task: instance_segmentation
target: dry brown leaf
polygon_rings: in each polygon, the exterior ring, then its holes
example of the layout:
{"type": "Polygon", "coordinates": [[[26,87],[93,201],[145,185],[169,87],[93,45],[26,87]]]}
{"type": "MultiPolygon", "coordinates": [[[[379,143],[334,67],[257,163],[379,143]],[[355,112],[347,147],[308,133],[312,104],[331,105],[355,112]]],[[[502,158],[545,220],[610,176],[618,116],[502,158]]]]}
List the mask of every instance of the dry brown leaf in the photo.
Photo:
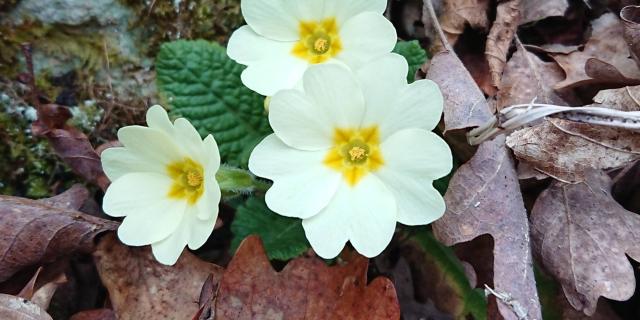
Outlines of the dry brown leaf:
{"type": "Polygon", "coordinates": [[[42,308],[26,299],[14,296],[4,294],[0,294],[0,319],[15,320],[52,320],[51,316],[46,313],[42,308]]]}
{"type": "Polygon", "coordinates": [[[77,252],[91,252],[94,247],[94,238],[100,233],[117,228],[117,223],[84,214],[75,210],[81,201],[82,193],[86,199],[86,193],[75,187],[60,195],[52,198],[38,201],[22,198],[6,196],[0,196],[0,253],[2,257],[0,261],[0,282],[6,280],[17,271],[24,267],[52,262],[61,257],[67,256],[77,252]]]}
{"type": "Polygon", "coordinates": [[[69,320],[117,320],[115,313],[110,309],[95,309],[93,310],[82,311],[73,315],[69,320]]]}
{"type": "MultiPolygon", "coordinates": [[[[437,238],[447,245],[469,241],[484,234],[490,234],[494,240],[493,286],[496,291],[508,294],[517,302],[528,315],[529,319],[541,319],[540,307],[534,279],[528,234],[528,222],[520,190],[514,162],[504,144],[504,136],[499,136],[493,140],[483,143],[476,154],[469,162],[458,169],[451,180],[445,199],[447,206],[447,210],[444,216],[433,224],[434,232],[437,238]]],[[[512,308],[502,303],[498,303],[499,313],[506,319],[518,319],[512,308]]]]}
{"type": "Polygon", "coordinates": [[[607,13],[592,22],[592,34],[582,51],[575,51],[569,54],[553,54],[552,56],[565,71],[566,77],[562,82],[556,84],[555,89],[560,90],[586,85],[596,84],[611,85],[635,85],[640,84],[640,70],[635,61],[631,59],[628,47],[621,35],[623,31],[623,26],[620,20],[612,13],[607,13]]]}
{"type": "Polygon", "coordinates": [[[483,124],[488,120],[493,117],[493,113],[483,94],[465,67],[455,53],[448,51],[444,51],[437,54],[432,58],[428,69],[426,78],[434,81],[440,86],[444,99],[444,114],[445,132],[453,130],[477,127],[483,124]]]}
{"type": "Polygon", "coordinates": [[[617,89],[601,90],[593,99],[594,102],[601,104],[609,108],[624,111],[640,111],[640,90],[640,86],[635,86],[631,87],[625,87],[617,89]]]}
{"type": "Polygon", "coordinates": [[[568,0],[529,0],[527,1],[523,1],[522,8],[523,16],[519,24],[524,24],[532,22],[541,20],[549,17],[553,17],[564,16],[569,6],[568,0]]]}
{"type": "Polygon", "coordinates": [[[466,25],[470,25],[472,28],[484,30],[488,29],[489,23],[487,15],[487,11],[490,3],[488,0],[448,0],[443,3],[443,11],[439,19],[443,30],[448,38],[449,43],[454,44],[465,29],[466,25]]]}
{"type": "Polygon", "coordinates": [[[636,159],[640,158],[640,133],[625,130],[580,123],[562,119],[548,118],[540,124],[516,131],[508,137],[507,144],[514,152],[517,158],[526,162],[538,170],[557,179],[567,182],[578,182],[583,180],[585,171],[591,168],[606,169],[621,167],[636,159]]]}
{"type": "Polygon", "coordinates": [[[114,235],[107,235],[100,241],[94,254],[97,269],[101,279],[108,291],[111,302],[118,319],[125,320],[152,319],[156,320],[169,319],[190,319],[199,311],[198,298],[203,284],[209,275],[213,275],[214,282],[218,282],[223,271],[221,267],[201,260],[189,252],[185,250],[175,266],[165,266],[158,263],[151,254],[149,247],[141,248],[134,248],[125,246],[118,242],[114,235]]]}
{"type": "Polygon", "coordinates": [[[261,242],[258,237],[249,237],[242,242],[221,281],[216,302],[216,318],[240,320],[251,319],[378,319],[400,319],[400,309],[393,284],[389,279],[380,277],[375,279],[367,285],[367,274],[368,259],[355,254],[346,260],[346,264],[330,267],[322,260],[315,258],[298,258],[288,263],[281,272],[276,272],[272,267],[267,257],[261,242]]]}
{"type": "Polygon", "coordinates": [[[640,63],[640,6],[626,6],[620,11],[620,16],[624,23],[624,38],[629,48],[631,55],[635,59],[636,63],[640,63]]]}
{"type": "Polygon", "coordinates": [[[492,80],[492,84],[495,88],[499,88],[504,68],[507,62],[507,57],[508,51],[520,21],[520,0],[509,0],[499,2],[497,9],[496,19],[493,24],[487,38],[485,50],[485,54],[490,70],[492,80]]]}
{"type": "Polygon", "coordinates": [[[632,267],[625,254],[636,260],[640,260],[640,216],[626,210],[611,197],[611,179],[602,171],[590,170],[585,173],[585,181],[577,184],[568,184],[556,182],[540,195],[533,208],[531,216],[531,233],[535,251],[546,269],[559,281],[567,298],[573,307],[590,315],[595,312],[598,298],[602,296],[619,301],[627,300],[633,295],[636,281],[632,267]]]}
{"type": "Polygon", "coordinates": [[[77,174],[88,181],[96,184],[104,190],[109,182],[103,171],[99,156],[90,143],[88,138],[85,134],[73,127],[66,125],[67,120],[71,118],[71,114],[67,108],[54,104],[47,104],[41,106],[38,110],[38,120],[33,123],[32,130],[35,136],[39,136],[46,137],[55,153],[77,174]]]}
{"type": "Polygon", "coordinates": [[[539,103],[564,105],[568,104],[554,91],[553,86],[564,78],[564,74],[561,68],[555,62],[544,62],[534,54],[527,51],[520,47],[508,62],[501,81],[500,90],[497,96],[497,109],[500,110],[508,106],[512,105],[529,103],[535,99],[539,103]]]}

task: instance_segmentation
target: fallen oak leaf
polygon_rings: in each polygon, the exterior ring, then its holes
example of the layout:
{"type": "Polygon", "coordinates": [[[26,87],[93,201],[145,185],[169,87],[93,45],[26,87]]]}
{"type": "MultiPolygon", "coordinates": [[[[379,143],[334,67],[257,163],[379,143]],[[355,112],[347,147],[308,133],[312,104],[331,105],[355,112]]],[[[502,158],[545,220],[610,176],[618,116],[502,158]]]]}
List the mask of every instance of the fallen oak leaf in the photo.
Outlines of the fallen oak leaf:
{"type": "Polygon", "coordinates": [[[497,109],[501,110],[505,107],[518,104],[528,103],[534,100],[547,104],[553,104],[566,105],[565,100],[554,90],[553,86],[564,79],[564,73],[560,67],[554,62],[546,62],[542,60],[534,54],[528,51],[522,46],[518,46],[518,50],[514,54],[508,62],[501,80],[497,97],[497,109]]]}
{"type": "Polygon", "coordinates": [[[511,148],[518,159],[529,164],[539,171],[564,182],[578,182],[584,180],[584,172],[592,168],[603,169],[619,168],[639,158],[640,158],[640,133],[621,129],[598,126],[561,119],[548,118],[540,124],[513,132],[507,139],[507,145],[511,148]]]}
{"type": "Polygon", "coordinates": [[[149,248],[136,248],[128,247],[120,243],[112,233],[102,238],[93,254],[97,269],[103,284],[107,288],[112,305],[117,318],[121,320],[134,319],[152,319],[157,320],[168,319],[190,319],[199,311],[198,298],[203,284],[208,276],[212,275],[213,282],[218,283],[223,271],[222,267],[203,261],[188,251],[183,252],[177,263],[173,266],[167,266],[159,264],[152,255],[149,248]]]}
{"type": "Polygon", "coordinates": [[[0,282],[5,281],[15,273],[24,267],[53,262],[59,258],[78,252],[83,252],[87,253],[93,251],[95,237],[103,232],[116,229],[118,224],[114,222],[87,215],[75,210],[80,200],[68,200],[73,193],[77,198],[80,193],[76,187],[61,195],[52,198],[39,201],[16,197],[6,196],[0,196],[0,269],[0,282]]]}
{"type": "Polygon", "coordinates": [[[640,217],[626,210],[611,197],[611,180],[603,171],[591,170],[586,172],[585,181],[577,184],[554,183],[540,195],[533,208],[531,215],[531,234],[535,252],[547,271],[559,281],[566,296],[573,307],[589,315],[595,312],[598,298],[601,296],[620,301],[627,300],[633,295],[636,283],[632,266],[627,259],[625,253],[636,261],[640,260],[640,248],[636,245],[640,239],[640,217]]]}
{"type": "Polygon", "coordinates": [[[42,308],[26,299],[5,294],[0,294],[0,319],[23,320],[52,320],[51,316],[46,313],[42,308]]]}
{"type": "Polygon", "coordinates": [[[221,280],[215,304],[216,319],[255,319],[259,318],[284,319],[400,319],[400,310],[394,287],[390,280],[382,277],[377,278],[367,285],[366,273],[369,259],[355,254],[347,259],[346,264],[329,267],[319,258],[298,258],[288,263],[281,272],[276,272],[270,264],[259,238],[251,235],[242,242],[221,280]]]}
{"type": "Polygon", "coordinates": [[[443,11],[440,17],[442,28],[446,35],[448,40],[452,45],[456,43],[458,38],[464,31],[467,25],[474,29],[486,30],[489,26],[489,21],[487,16],[487,12],[489,8],[490,1],[486,0],[450,0],[448,1],[443,1],[443,11]]]}
{"type": "Polygon", "coordinates": [[[552,54],[553,59],[562,67],[566,74],[566,79],[556,84],[555,89],[560,90],[594,84],[623,86],[640,84],[640,69],[634,60],[629,58],[629,50],[627,44],[619,35],[623,33],[623,26],[619,19],[612,13],[607,13],[592,22],[592,34],[582,51],[575,51],[568,54],[552,54]]]}
{"type": "Polygon", "coordinates": [[[547,0],[545,1],[523,1],[522,6],[522,18],[520,22],[521,25],[536,21],[542,20],[551,17],[560,17],[565,15],[565,13],[569,7],[569,4],[567,0],[547,0]]]}
{"type": "Polygon", "coordinates": [[[640,111],[640,90],[640,86],[632,86],[630,87],[625,87],[616,89],[602,90],[593,98],[593,102],[603,105],[605,105],[609,108],[622,111],[640,111]]]}
{"type": "Polygon", "coordinates": [[[469,72],[454,52],[446,50],[438,53],[431,59],[427,72],[426,78],[431,80],[437,83],[441,89],[444,99],[444,115],[445,133],[449,131],[480,126],[493,117],[493,113],[482,92],[471,76],[469,72]]]}
{"type": "Polygon", "coordinates": [[[511,42],[512,42],[519,24],[520,16],[520,0],[507,0],[498,3],[496,18],[487,37],[485,49],[485,56],[487,60],[491,74],[492,84],[496,89],[500,87],[503,70],[507,62],[507,56],[511,42]]]}
{"type": "MultiPolygon", "coordinates": [[[[529,319],[541,319],[541,314],[533,271],[528,232],[529,234],[528,222],[513,159],[504,145],[504,136],[499,136],[493,140],[483,143],[474,157],[458,169],[451,180],[445,198],[447,209],[443,217],[433,223],[434,236],[447,245],[466,242],[485,234],[491,235],[494,240],[493,289],[508,295],[522,306],[529,319]]],[[[508,304],[498,301],[499,314],[506,319],[520,319],[508,304]]]]}

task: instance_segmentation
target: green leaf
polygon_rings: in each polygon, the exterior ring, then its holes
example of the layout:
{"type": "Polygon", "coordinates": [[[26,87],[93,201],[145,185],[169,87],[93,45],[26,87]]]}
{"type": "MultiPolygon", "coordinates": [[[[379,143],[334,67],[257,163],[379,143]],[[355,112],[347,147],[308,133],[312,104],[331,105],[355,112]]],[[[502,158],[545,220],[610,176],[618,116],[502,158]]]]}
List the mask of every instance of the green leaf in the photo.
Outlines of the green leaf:
{"type": "Polygon", "coordinates": [[[455,255],[452,249],[442,244],[435,239],[431,232],[423,227],[409,229],[416,232],[409,240],[423,250],[423,256],[425,260],[423,267],[428,267],[430,272],[437,272],[436,278],[442,279],[446,285],[456,295],[448,297],[447,304],[456,305],[456,313],[453,317],[463,319],[470,314],[473,319],[482,320],[487,318],[487,302],[482,290],[471,287],[460,261],[455,255]]]}
{"type": "Polygon", "coordinates": [[[163,44],[156,59],[157,83],[160,92],[171,108],[171,116],[184,117],[190,120],[203,137],[211,133],[219,145],[222,161],[232,165],[246,167],[248,149],[253,147],[262,138],[272,132],[263,105],[264,98],[245,87],[241,82],[240,75],[244,68],[227,57],[225,49],[216,43],[201,40],[193,41],[182,40],[163,44]]]}
{"type": "Polygon", "coordinates": [[[408,62],[409,66],[409,72],[407,76],[408,83],[411,83],[415,81],[415,75],[418,69],[425,63],[427,59],[427,55],[426,51],[422,48],[417,40],[411,41],[401,41],[397,43],[393,51],[393,52],[401,55],[405,57],[408,62]]]}
{"type": "Polygon", "coordinates": [[[285,217],[277,214],[268,209],[263,199],[252,197],[237,209],[234,221],[232,222],[231,229],[233,236],[231,247],[232,252],[235,252],[241,241],[249,235],[259,235],[262,240],[269,259],[284,260],[288,260],[298,256],[311,247],[306,239],[300,218],[298,219],[285,217]]]}

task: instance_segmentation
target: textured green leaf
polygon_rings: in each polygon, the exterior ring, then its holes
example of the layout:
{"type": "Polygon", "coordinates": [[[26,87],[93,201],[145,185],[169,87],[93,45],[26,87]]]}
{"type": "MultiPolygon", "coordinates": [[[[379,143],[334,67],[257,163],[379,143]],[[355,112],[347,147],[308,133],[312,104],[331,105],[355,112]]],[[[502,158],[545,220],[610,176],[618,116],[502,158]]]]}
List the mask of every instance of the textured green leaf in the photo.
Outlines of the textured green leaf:
{"type": "Polygon", "coordinates": [[[258,235],[261,237],[269,259],[288,260],[300,255],[308,249],[310,245],[306,239],[300,219],[284,217],[277,214],[268,209],[263,199],[252,197],[237,209],[234,221],[232,222],[231,229],[233,236],[231,248],[232,252],[236,250],[241,241],[246,237],[250,235],[258,235]]]}
{"type": "Polygon", "coordinates": [[[408,62],[409,66],[409,72],[407,76],[408,83],[414,82],[416,73],[419,68],[425,63],[427,59],[427,55],[426,51],[422,48],[417,40],[411,41],[401,41],[397,43],[393,51],[394,52],[401,55],[405,57],[408,62]]]}
{"type": "Polygon", "coordinates": [[[213,134],[219,146],[222,161],[230,164],[246,166],[246,150],[253,147],[258,141],[271,132],[263,105],[263,97],[251,91],[242,84],[240,75],[244,67],[236,63],[227,57],[225,49],[216,43],[201,40],[193,41],[180,40],[162,45],[156,61],[157,83],[161,94],[170,106],[172,116],[180,116],[189,119],[202,135],[213,134]]]}
{"type": "Polygon", "coordinates": [[[411,238],[409,243],[415,244],[422,249],[425,262],[423,267],[430,266],[429,272],[438,272],[437,278],[442,279],[450,291],[455,294],[451,296],[447,296],[447,304],[456,306],[454,317],[463,319],[470,314],[474,319],[481,320],[487,318],[487,302],[482,290],[471,287],[460,261],[455,255],[452,249],[442,244],[435,239],[431,232],[423,228],[410,228],[416,232],[411,238]]]}

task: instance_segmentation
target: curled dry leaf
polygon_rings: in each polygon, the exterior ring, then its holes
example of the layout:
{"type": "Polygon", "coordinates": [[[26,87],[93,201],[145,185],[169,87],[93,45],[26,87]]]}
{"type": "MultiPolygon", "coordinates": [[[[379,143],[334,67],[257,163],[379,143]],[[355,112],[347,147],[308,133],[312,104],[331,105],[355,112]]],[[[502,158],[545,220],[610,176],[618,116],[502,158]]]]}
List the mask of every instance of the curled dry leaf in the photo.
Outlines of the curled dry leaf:
{"type": "Polygon", "coordinates": [[[640,6],[626,6],[620,11],[620,16],[624,23],[624,38],[629,48],[631,55],[635,59],[636,63],[640,63],[640,6]]]}
{"type": "Polygon", "coordinates": [[[623,31],[623,26],[620,20],[612,13],[607,13],[592,22],[592,34],[582,51],[575,51],[568,54],[556,54],[552,55],[565,72],[567,78],[556,84],[555,89],[559,90],[581,86],[598,84],[603,85],[635,85],[640,84],[640,69],[634,60],[629,58],[630,54],[628,47],[621,35],[623,31]]]}
{"type": "Polygon", "coordinates": [[[492,84],[495,88],[499,88],[501,81],[503,71],[507,61],[507,56],[509,48],[519,24],[520,16],[520,0],[508,0],[499,2],[497,9],[496,19],[487,37],[485,50],[485,54],[490,70],[492,80],[492,84]]]}
{"type": "Polygon", "coordinates": [[[466,25],[468,25],[475,29],[480,29],[484,30],[488,29],[489,23],[487,13],[490,1],[486,0],[451,0],[443,2],[443,11],[439,19],[443,30],[448,39],[447,39],[452,45],[456,42],[458,37],[464,32],[466,25]]]}
{"type": "Polygon", "coordinates": [[[626,130],[593,125],[560,119],[549,118],[537,125],[516,131],[508,137],[507,144],[514,152],[517,158],[528,163],[537,170],[555,178],[567,182],[578,182],[584,180],[584,173],[591,168],[604,169],[618,168],[640,158],[640,133],[626,130]]]}
{"type": "Polygon", "coordinates": [[[540,258],[544,266],[560,283],[566,296],[573,307],[590,315],[595,312],[598,298],[602,296],[621,301],[629,299],[634,294],[635,284],[634,271],[625,254],[636,260],[640,260],[640,217],[626,210],[611,197],[611,181],[605,173],[597,170],[590,170],[585,173],[584,181],[577,184],[568,184],[556,182],[540,195],[533,208],[531,216],[531,232],[535,252],[540,258]]]}
{"type": "Polygon", "coordinates": [[[493,117],[493,112],[485,99],[484,95],[477,85],[468,71],[454,52],[448,51],[444,51],[437,54],[432,58],[428,69],[426,78],[436,82],[441,88],[444,98],[444,114],[445,132],[453,130],[477,127],[483,124],[488,120],[493,117]]]}
{"type": "Polygon", "coordinates": [[[167,266],[159,264],[151,254],[149,247],[141,248],[128,247],[120,243],[114,235],[107,235],[100,241],[94,254],[94,259],[101,279],[108,291],[111,302],[118,319],[124,320],[131,319],[190,319],[199,311],[198,298],[203,284],[209,275],[213,275],[214,282],[218,282],[223,271],[221,267],[201,260],[189,252],[185,250],[175,266],[167,266]]]}
{"type": "Polygon", "coordinates": [[[400,309],[393,284],[389,279],[380,277],[375,279],[367,286],[367,275],[368,259],[355,254],[347,259],[345,264],[329,267],[322,260],[315,258],[299,258],[289,262],[281,272],[277,272],[272,268],[259,238],[252,236],[244,240],[229,265],[220,283],[216,304],[216,319],[384,319],[400,319],[400,309]]]}
{"type": "MultiPolygon", "coordinates": [[[[535,283],[530,250],[528,222],[513,160],[504,144],[504,136],[499,136],[493,140],[483,143],[476,154],[469,162],[458,169],[451,180],[445,198],[447,210],[444,216],[433,224],[436,237],[448,245],[469,241],[483,234],[490,234],[494,240],[493,286],[496,291],[507,294],[522,307],[530,319],[542,319],[535,283]]],[[[516,313],[506,304],[498,302],[499,313],[506,319],[518,319],[516,313]]]]}
{"type": "Polygon", "coordinates": [[[568,0],[546,0],[544,1],[523,1],[522,6],[522,18],[519,24],[524,24],[532,22],[541,20],[549,17],[553,17],[564,16],[569,6],[568,0]]]}
{"type": "Polygon", "coordinates": [[[104,190],[109,182],[102,169],[100,159],[97,153],[93,148],[87,136],[77,129],[65,124],[71,116],[69,110],[65,107],[54,104],[48,104],[40,107],[38,111],[38,120],[33,123],[32,130],[36,136],[46,137],[55,153],[77,174],[88,181],[96,184],[104,190]]]}
{"type": "Polygon", "coordinates": [[[0,282],[6,280],[16,272],[24,267],[52,262],[59,258],[78,252],[91,252],[94,247],[94,238],[101,232],[117,229],[117,223],[84,214],[75,210],[83,197],[86,198],[86,192],[75,187],[60,195],[52,198],[39,201],[9,196],[0,196],[0,253],[2,257],[0,261],[0,282]]]}
{"type": "Polygon", "coordinates": [[[52,320],[51,316],[46,313],[42,308],[26,299],[14,296],[4,294],[0,294],[0,319],[21,320],[52,320]]]}
{"type": "Polygon", "coordinates": [[[564,79],[564,74],[561,68],[555,62],[544,62],[539,57],[520,46],[516,52],[508,62],[503,75],[497,98],[497,109],[500,110],[505,107],[512,105],[529,103],[535,99],[538,103],[565,105],[567,104],[553,88],[556,83],[564,79]]]}

